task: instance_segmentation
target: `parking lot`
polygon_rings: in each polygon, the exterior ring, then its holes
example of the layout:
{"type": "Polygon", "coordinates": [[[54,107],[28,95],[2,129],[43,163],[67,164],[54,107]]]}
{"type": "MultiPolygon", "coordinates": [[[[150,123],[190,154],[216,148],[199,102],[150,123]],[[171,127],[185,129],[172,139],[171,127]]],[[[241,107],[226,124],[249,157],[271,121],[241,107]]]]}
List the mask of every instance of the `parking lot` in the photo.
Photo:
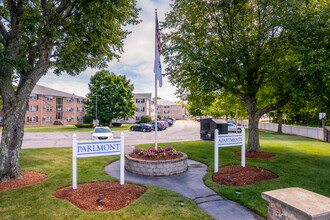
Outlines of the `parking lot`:
{"type": "MultiPolygon", "coordinates": [[[[72,147],[72,140],[73,132],[25,132],[23,141],[22,148],[36,148],[59,147],[72,147]]],[[[175,122],[173,126],[170,127],[163,131],[158,131],[158,143],[172,142],[183,141],[196,140],[200,140],[200,127],[199,122],[183,120],[180,120],[175,122]]],[[[155,132],[123,131],[125,138],[125,146],[133,146],[138,144],[151,143],[155,143],[155,132]]],[[[77,140],[90,140],[91,136],[90,132],[77,132],[77,140]]],[[[114,138],[119,138],[122,131],[114,131],[114,138]]]]}

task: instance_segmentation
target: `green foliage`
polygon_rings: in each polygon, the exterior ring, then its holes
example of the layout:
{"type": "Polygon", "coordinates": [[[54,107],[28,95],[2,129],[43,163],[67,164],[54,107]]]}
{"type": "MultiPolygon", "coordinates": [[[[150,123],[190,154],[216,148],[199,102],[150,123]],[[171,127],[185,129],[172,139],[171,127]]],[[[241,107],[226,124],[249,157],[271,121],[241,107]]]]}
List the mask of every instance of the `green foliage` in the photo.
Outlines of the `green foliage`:
{"type": "Polygon", "coordinates": [[[123,124],[121,123],[113,122],[112,125],[115,127],[119,127],[123,124]]]}
{"type": "Polygon", "coordinates": [[[93,121],[93,116],[87,113],[86,113],[83,119],[83,123],[86,123],[84,124],[88,123],[92,123],[93,121]]]}
{"type": "Polygon", "coordinates": [[[162,119],[161,115],[158,114],[157,116],[157,120],[161,120],[162,119]]]}
{"type": "Polygon", "coordinates": [[[144,123],[148,123],[152,121],[152,118],[148,115],[145,115],[141,116],[141,122],[144,123]]]}
{"type": "Polygon", "coordinates": [[[93,124],[89,124],[79,123],[74,125],[78,128],[92,128],[93,126],[93,124]]]}
{"type": "Polygon", "coordinates": [[[126,76],[116,76],[115,74],[105,70],[97,72],[93,77],[92,75],[89,85],[89,89],[90,91],[87,96],[89,100],[85,101],[87,113],[90,115],[96,115],[96,96],[97,98],[97,111],[98,118],[101,123],[108,122],[108,123],[112,121],[112,119],[117,118],[134,117],[136,108],[133,101],[133,92],[132,94],[134,88],[130,81],[126,79],[126,76]]]}
{"type": "Polygon", "coordinates": [[[211,106],[212,96],[221,94],[224,89],[235,95],[245,103],[250,122],[249,126],[256,131],[250,133],[254,135],[248,145],[249,151],[260,151],[256,123],[263,114],[284,106],[291,99],[295,97],[305,100],[319,94],[328,102],[329,92],[329,44],[328,40],[329,32],[329,1],[279,1],[275,0],[239,1],[234,0],[222,1],[190,0],[177,0],[173,2],[171,12],[167,14],[163,27],[171,30],[163,34],[163,54],[168,65],[166,71],[171,83],[177,87],[177,92],[183,100],[193,101],[195,106],[211,106]]]}

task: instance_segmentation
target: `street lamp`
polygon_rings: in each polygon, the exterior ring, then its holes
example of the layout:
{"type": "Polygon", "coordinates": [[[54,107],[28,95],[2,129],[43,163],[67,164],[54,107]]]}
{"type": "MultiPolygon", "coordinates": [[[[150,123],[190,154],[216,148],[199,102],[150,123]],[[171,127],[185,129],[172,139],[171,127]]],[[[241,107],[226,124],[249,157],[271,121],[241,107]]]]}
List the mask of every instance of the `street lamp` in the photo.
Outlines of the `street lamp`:
{"type": "Polygon", "coordinates": [[[102,95],[93,95],[91,96],[96,96],[96,124],[98,119],[97,118],[97,97],[102,95]]]}

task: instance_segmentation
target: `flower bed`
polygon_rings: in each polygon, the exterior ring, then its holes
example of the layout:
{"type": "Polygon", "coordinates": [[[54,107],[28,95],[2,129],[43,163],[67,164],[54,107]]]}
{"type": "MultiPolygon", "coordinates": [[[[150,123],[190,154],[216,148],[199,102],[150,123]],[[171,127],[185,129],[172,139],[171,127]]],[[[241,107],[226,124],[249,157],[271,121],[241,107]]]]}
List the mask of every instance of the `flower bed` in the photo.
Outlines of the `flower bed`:
{"type": "Polygon", "coordinates": [[[138,149],[134,149],[130,155],[126,155],[125,163],[125,167],[127,171],[138,174],[149,176],[167,176],[181,173],[185,172],[188,168],[187,159],[187,155],[181,152],[177,152],[174,148],[170,147],[164,148],[160,148],[156,149],[151,146],[148,150],[138,149]]]}

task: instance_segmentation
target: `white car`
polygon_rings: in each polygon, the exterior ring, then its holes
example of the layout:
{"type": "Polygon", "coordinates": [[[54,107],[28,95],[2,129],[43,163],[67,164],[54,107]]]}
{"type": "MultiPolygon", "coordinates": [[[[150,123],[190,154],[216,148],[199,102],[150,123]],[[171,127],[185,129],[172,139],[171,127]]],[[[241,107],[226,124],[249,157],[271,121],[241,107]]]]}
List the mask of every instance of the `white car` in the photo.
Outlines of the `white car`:
{"type": "Polygon", "coordinates": [[[109,127],[95,127],[93,132],[91,132],[92,134],[92,139],[95,140],[102,140],[113,139],[113,131],[111,131],[109,127]]]}
{"type": "MultiPolygon", "coordinates": [[[[233,122],[227,122],[228,126],[228,132],[235,132],[236,134],[236,124],[233,122]]],[[[237,126],[237,132],[240,133],[242,132],[242,127],[241,126],[237,126]]]]}

